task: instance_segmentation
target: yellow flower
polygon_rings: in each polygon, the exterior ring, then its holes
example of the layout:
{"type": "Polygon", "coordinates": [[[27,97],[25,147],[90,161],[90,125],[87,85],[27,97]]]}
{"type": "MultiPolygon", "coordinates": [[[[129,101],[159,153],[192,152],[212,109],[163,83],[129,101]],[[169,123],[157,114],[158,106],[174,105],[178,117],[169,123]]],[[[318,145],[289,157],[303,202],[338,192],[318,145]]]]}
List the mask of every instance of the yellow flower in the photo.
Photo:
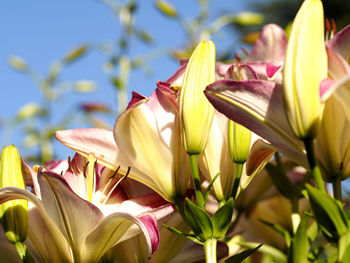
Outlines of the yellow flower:
{"type": "MultiPolygon", "coordinates": [[[[22,242],[25,241],[27,235],[28,221],[28,202],[25,200],[13,200],[0,204],[0,221],[6,236],[9,241],[14,244],[18,242],[22,242]]],[[[14,186],[22,189],[26,189],[24,180],[22,172],[22,164],[20,156],[15,146],[6,146],[1,154],[0,169],[0,188],[8,186],[14,186]]]]}
{"type": "Polygon", "coordinates": [[[214,109],[213,107],[206,98],[203,92],[207,85],[208,85],[215,81],[215,44],[211,41],[203,41],[195,49],[188,63],[185,73],[180,96],[180,114],[182,138],[185,151],[191,154],[198,154],[202,152],[206,144],[214,114],[214,109]]]}
{"type": "Polygon", "coordinates": [[[319,0],[305,0],[298,12],[292,27],[288,43],[284,68],[283,77],[283,95],[288,119],[294,133],[299,139],[312,138],[316,137],[323,111],[323,106],[320,100],[319,90],[321,81],[327,77],[327,56],[324,41],[324,23],[322,2],[319,0]]]}

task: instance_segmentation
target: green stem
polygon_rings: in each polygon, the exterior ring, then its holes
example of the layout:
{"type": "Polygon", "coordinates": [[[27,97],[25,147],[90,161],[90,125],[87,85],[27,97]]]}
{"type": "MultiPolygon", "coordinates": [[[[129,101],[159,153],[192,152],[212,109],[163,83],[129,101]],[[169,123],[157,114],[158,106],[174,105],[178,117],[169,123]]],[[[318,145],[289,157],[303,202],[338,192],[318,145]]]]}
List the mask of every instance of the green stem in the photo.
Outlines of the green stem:
{"type": "Polygon", "coordinates": [[[326,192],[326,190],[322,177],[320,170],[316,162],[315,156],[313,143],[313,139],[307,138],[305,138],[304,141],[305,148],[306,150],[307,156],[311,171],[313,175],[316,185],[317,189],[322,190],[320,191],[326,192]]]}
{"type": "Polygon", "coordinates": [[[182,204],[181,199],[176,197],[174,200],[174,204],[177,210],[180,214],[182,218],[186,221],[186,217],[184,212],[184,208],[182,204]]]}
{"type": "Polygon", "coordinates": [[[216,263],[217,261],[216,255],[217,239],[212,238],[214,239],[209,239],[204,242],[205,258],[205,262],[208,263],[216,263]]]}
{"type": "Polygon", "coordinates": [[[232,190],[231,195],[234,199],[235,200],[240,182],[241,176],[242,176],[243,168],[244,163],[235,163],[235,171],[234,184],[232,190]]]}
{"type": "Polygon", "coordinates": [[[277,152],[276,151],[274,155],[276,162],[277,166],[281,169],[283,169],[283,166],[281,158],[279,153],[277,152]]]}
{"type": "Polygon", "coordinates": [[[21,242],[16,242],[14,245],[18,254],[20,257],[23,263],[35,263],[26,246],[21,242]]]}
{"type": "Polygon", "coordinates": [[[26,251],[25,247],[22,242],[16,242],[14,245],[18,254],[20,257],[22,261],[23,261],[23,260],[25,256],[25,249],[26,251]]]}
{"type": "Polygon", "coordinates": [[[194,188],[195,190],[196,200],[199,207],[204,207],[205,203],[203,194],[201,190],[201,184],[199,175],[198,164],[198,155],[196,154],[189,154],[191,167],[192,172],[192,176],[194,188]]]}
{"type": "Polygon", "coordinates": [[[341,183],[342,179],[341,175],[338,175],[332,183],[333,189],[333,194],[335,199],[341,201],[342,203],[342,194],[341,183]]]}

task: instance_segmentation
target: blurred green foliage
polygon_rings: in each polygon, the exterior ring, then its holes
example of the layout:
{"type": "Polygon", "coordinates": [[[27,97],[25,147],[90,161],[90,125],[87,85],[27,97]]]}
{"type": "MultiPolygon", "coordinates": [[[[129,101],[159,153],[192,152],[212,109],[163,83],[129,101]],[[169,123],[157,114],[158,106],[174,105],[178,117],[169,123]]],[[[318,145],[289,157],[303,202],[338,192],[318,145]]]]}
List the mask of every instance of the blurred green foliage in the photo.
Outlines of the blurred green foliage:
{"type": "MultiPolygon", "coordinates": [[[[42,75],[22,58],[17,56],[10,56],[7,63],[15,70],[28,76],[35,84],[42,94],[41,103],[29,102],[21,107],[12,119],[2,124],[5,128],[7,134],[12,132],[16,129],[21,129],[23,135],[22,142],[22,149],[32,149],[32,151],[23,151],[22,155],[28,162],[43,163],[57,156],[52,145],[54,131],[74,127],[74,123],[83,121],[93,127],[112,128],[100,116],[109,115],[122,112],[126,107],[128,100],[129,79],[131,71],[138,69],[143,69],[146,73],[150,71],[149,61],[164,55],[177,60],[188,59],[198,41],[209,39],[218,32],[222,33],[222,28],[231,24],[242,26],[260,25],[264,20],[263,16],[251,12],[233,13],[226,13],[216,17],[213,21],[209,21],[209,0],[198,0],[198,10],[194,10],[194,17],[183,16],[176,7],[176,3],[173,4],[165,0],[154,0],[154,7],[163,15],[163,19],[169,19],[178,24],[185,34],[185,44],[182,48],[176,47],[168,47],[160,49],[153,49],[152,44],[157,40],[157,36],[152,35],[152,30],[140,27],[137,21],[139,2],[135,0],[122,1],[116,0],[99,0],[110,7],[114,15],[119,21],[119,29],[120,35],[112,42],[103,40],[97,43],[83,43],[73,48],[59,60],[52,62],[46,74],[42,75]],[[99,52],[106,57],[103,69],[117,95],[117,108],[113,109],[98,102],[85,102],[78,108],[68,109],[63,114],[61,120],[54,116],[53,108],[57,106],[61,97],[72,92],[84,93],[97,92],[97,84],[92,80],[62,81],[60,76],[69,66],[84,58],[91,51],[99,52]],[[149,47],[149,51],[143,54],[131,56],[130,47],[135,42],[142,43],[149,47]]],[[[219,51],[217,56],[222,59],[233,58],[233,50],[219,51]]]]}

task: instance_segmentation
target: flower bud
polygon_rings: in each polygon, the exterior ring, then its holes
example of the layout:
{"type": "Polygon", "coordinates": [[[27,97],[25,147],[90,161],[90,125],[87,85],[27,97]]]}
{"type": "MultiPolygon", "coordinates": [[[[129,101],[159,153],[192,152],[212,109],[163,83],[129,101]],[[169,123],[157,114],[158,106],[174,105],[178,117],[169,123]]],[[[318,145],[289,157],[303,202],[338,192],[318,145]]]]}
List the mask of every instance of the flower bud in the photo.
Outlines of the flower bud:
{"type": "Polygon", "coordinates": [[[293,24],[290,35],[287,48],[283,76],[283,95],[288,119],[294,133],[299,139],[312,138],[316,137],[323,111],[323,105],[321,104],[319,92],[321,81],[327,77],[327,57],[324,40],[324,23],[322,2],[319,0],[305,0],[298,12],[293,24]]]}
{"type": "MultiPolygon", "coordinates": [[[[28,202],[25,200],[13,200],[0,204],[0,221],[4,231],[5,235],[10,242],[14,244],[18,242],[22,242],[25,241],[27,235],[28,221],[28,202]]],[[[1,154],[0,167],[0,188],[8,186],[14,186],[19,188],[26,189],[24,178],[22,172],[22,164],[20,156],[15,146],[6,146],[1,154]]]]}
{"type": "Polygon", "coordinates": [[[187,65],[183,81],[180,97],[180,118],[181,122],[182,138],[185,151],[190,154],[198,154],[202,152],[206,144],[214,114],[214,109],[213,107],[206,98],[203,92],[207,85],[208,85],[215,81],[215,44],[211,41],[203,41],[195,49],[187,65]]]}
{"type": "Polygon", "coordinates": [[[228,140],[229,150],[231,157],[231,159],[236,163],[244,164],[247,161],[251,143],[251,131],[243,126],[236,123],[230,120],[229,119],[228,130],[228,140]]]}

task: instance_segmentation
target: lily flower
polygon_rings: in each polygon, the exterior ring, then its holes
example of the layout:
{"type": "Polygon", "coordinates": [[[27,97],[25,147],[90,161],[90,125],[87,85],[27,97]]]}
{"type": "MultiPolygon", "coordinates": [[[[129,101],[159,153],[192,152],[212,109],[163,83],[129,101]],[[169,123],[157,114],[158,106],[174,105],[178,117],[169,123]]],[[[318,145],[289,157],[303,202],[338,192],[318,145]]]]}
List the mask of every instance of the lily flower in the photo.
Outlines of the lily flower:
{"type": "MultiPolygon", "coordinates": [[[[125,193],[114,193],[117,187],[115,181],[117,175],[105,168],[98,167],[88,168],[89,164],[85,161],[85,170],[83,165],[83,160],[76,156],[65,171],[60,168],[54,168],[61,170],[62,175],[55,173],[54,169],[45,171],[40,167],[37,174],[33,174],[33,181],[37,181],[40,192],[40,198],[27,190],[14,187],[0,188],[0,202],[17,199],[26,199],[33,205],[29,210],[29,218],[28,237],[25,243],[36,262],[98,262],[108,250],[117,244],[142,232],[145,236],[149,256],[157,248],[159,240],[157,224],[156,220],[172,212],[173,208],[157,195],[151,194],[133,199],[125,199],[125,193]],[[91,197],[89,190],[89,183],[83,182],[88,181],[91,176],[96,178],[91,197]],[[106,184],[102,183],[106,172],[111,180],[106,180],[106,184]],[[85,192],[77,189],[87,188],[85,192]],[[118,199],[123,200],[118,203],[114,202],[118,199]],[[92,202],[87,201],[90,197],[92,202]],[[114,201],[109,200],[111,196],[114,201]]],[[[95,165],[95,161],[90,156],[89,161],[95,165]]],[[[62,163],[57,163],[62,167],[62,163]]]]}
{"type": "Polygon", "coordinates": [[[226,79],[237,80],[248,79],[271,80],[277,83],[282,83],[282,76],[281,71],[285,56],[287,41],[285,34],[282,28],[274,24],[268,24],[263,27],[258,40],[257,41],[250,52],[247,52],[244,48],[243,51],[246,55],[241,61],[228,64],[218,63],[217,68],[217,75],[220,77],[215,80],[226,79]],[[240,67],[240,74],[231,74],[238,72],[234,72],[240,67]]]}
{"type": "Polygon", "coordinates": [[[130,176],[136,180],[152,188],[170,202],[174,202],[175,198],[183,196],[188,188],[190,171],[189,162],[185,152],[181,146],[178,107],[175,94],[168,87],[159,83],[158,87],[148,99],[138,94],[134,94],[132,99],[126,111],[117,119],[114,130],[115,141],[119,150],[127,160],[125,163],[132,168],[130,176]]]}
{"type": "Polygon", "coordinates": [[[177,112],[178,110],[174,92],[164,85],[158,84],[159,88],[155,90],[149,99],[137,93],[133,93],[133,97],[126,111],[118,118],[113,132],[105,129],[82,129],[59,131],[55,132],[55,137],[64,144],[82,155],[87,156],[89,152],[94,152],[99,163],[116,170],[120,164],[120,173],[126,173],[128,167],[132,167],[128,176],[146,185],[158,193],[165,199],[173,203],[175,196],[182,196],[188,188],[190,167],[186,153],[182,150],[179,133],[179,124],[177,112]]]}

